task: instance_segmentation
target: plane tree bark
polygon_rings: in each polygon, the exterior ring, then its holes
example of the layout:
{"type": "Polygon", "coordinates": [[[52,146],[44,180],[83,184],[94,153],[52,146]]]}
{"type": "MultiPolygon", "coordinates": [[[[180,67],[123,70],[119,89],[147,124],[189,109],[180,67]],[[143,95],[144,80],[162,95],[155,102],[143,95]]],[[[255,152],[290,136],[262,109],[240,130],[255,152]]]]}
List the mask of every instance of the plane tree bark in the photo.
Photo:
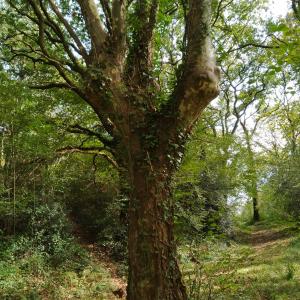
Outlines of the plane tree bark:
{"type": "Polygon", "coordinates": [[[103,145],[102,151],[109,152],[129,187],[129,228],[128,232],[129,272],[127,297],[132,300],[151,299],[188,299],[176,259],[176,252],[173,233],[173,210],[169,183],[182,157],[185,143],[193,126],[205,108],[219,93],[219,70],[215,65],[209,35],[210,30],[209,26],[211,0],[193,0],[183,1],[180,8],[185,15],[182,63],[176,72],[177,78],[173,91],[169,92],[168,100],[162,106],[157,99],[157,83],[153,75],[154,32],[159,25],[157,14],[161,0],[146,1],[102,0],[99,5],[95,0],[69,1],[69,12],[61,2],[53,0],[9,1],[9,17],[23,20],[22,26],[16,21],[15,33],[9,33],[3,41],[3,46],[11,52],[8,62],[24,60],[36,65],[49,66],[42,71],[49,72],[48,81],[35,76],[31,87],[38,89],[64,88],[73,91],[91,106],[99,118],[104,130],[98,137],[103,145]],[[75,27],[73,21],[77,16],[78,11],[80,20],[75,27]],[[70,13],[72,5],[79,10],[70,13]]]}

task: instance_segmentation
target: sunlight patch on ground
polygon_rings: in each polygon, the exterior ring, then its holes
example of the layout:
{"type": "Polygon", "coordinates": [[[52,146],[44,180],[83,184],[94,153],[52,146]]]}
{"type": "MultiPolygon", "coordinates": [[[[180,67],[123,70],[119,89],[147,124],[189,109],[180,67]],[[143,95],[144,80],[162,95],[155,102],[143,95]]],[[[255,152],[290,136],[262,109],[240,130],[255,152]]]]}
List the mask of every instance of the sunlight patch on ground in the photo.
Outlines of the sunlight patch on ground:
{"type": "Polygon", "coordinates": [[[241,235],[241,241],[230,245],[215,241],[211,242],[207,241],[202,244],[191,251],[186,248],[181,248],[184,275],[190,295],[194,296],[189,299],[207,299],[206,296],[212,299],[272,299],[281,300],[300,299],[300,241],[299,230],[292,224],[282,224],[274,228],[262,224],[246,229],[241,235]],[[202,298],[195,297],[199,291],[202,293],[202,298]]]}

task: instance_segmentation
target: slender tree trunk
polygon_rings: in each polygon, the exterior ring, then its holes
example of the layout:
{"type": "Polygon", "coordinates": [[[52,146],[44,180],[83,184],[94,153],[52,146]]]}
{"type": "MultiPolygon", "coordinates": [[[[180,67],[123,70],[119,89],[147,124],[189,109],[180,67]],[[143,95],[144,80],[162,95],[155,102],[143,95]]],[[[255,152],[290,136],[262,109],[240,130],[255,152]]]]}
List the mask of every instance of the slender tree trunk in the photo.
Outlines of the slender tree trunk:
{"type": "Polygon", "coordinates": [[[259,211],[258,206],[258,204],[257,197],[254,197],[252,198],[253,202],[253,221],[254,223],[259,221],[260,219],[259,211]]]}
{"type": "Polygon", "coordinates": [[[173,214],[172,203],[169,191],[169,175],[158,170],[153,165],[149,170],[149,166],[141,166],[134,171],[132,184],[133,188],[129,208],[129,237],[128,241],[129,249],[129,279],[127,293],[128,300],[183,300],[187,299],[186,291],[181,279],[181,275],[176,258],[176,249],[174,241],[173,226],[173,214]]]}
{"type": "Polygon", "coordinates": [[[256,162],[254,156],[255,154],[252,148],[251,142],[252,136],[253,138],[254,130],[251,135],[246,127],[245,123],[241,122],[240,123],[242,126],[245,136],[246,144],[247,146],[249,165],[248,164],[249,172],[248,170],[251,180],[251,185],[248,192],[250,196],[252,199],[253,213],[253,217],[252,219],[253,223],[258,222],[260,219],[258,204],[258,188],[257,184],[258,180],[257,176],[257,172],[256,168],[257,168],[256,162]]]}
{"type": "Polygon", "coordinates": [[[255,163],[253,155],[253,152],[251,152],[251,161],[252,171],[251,169],[252,175],[252,181],[251,192],[252,196],[253,214],[253,223],[259,222],[260,218],[258,203],[258,195],[257,178],[255,166],[255,163]]]}

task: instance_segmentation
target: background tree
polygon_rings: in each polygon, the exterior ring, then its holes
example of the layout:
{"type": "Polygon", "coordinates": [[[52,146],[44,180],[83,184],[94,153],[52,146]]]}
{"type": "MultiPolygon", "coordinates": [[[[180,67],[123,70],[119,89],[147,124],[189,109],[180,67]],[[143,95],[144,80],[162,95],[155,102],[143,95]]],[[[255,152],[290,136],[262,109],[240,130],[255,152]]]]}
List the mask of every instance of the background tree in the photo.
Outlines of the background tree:
{"type": "Polygon", "coordinates": [[[218,55],[221,59],[220,64],[223,76],[221,82],[221,94],[214,107],[217,112],[216,119],[216,131],[231,142],[223,144],[223,149],[224,167],[228,169],[238,167],[239,171],[236,175],[239,179],[239,190],[243,189],[253,203],[253,218],[256,222],[259,218],[258,205],[258,185],[259,179],[254,149],[254,137],[258,128],[261,115],[268,107],[268,100],[266,96],[270,88],[268,83],[272,78],[272,73],[267,60],[267,56],[273,56],[280,43],[263,28],[258,28],[257,24],[266,23],[257,12],[264,9],[267,3],[262,1],[254,2],[241,1],[230,3],[230,9],[221,1],[218,16],[213,25],[221,30],[216,31],[214,38],[218,55]],[[248,21],[244,22],[245,13],[252,16],[248,21]],[[243,35],[239,36],[242,31],[243,35]]]}

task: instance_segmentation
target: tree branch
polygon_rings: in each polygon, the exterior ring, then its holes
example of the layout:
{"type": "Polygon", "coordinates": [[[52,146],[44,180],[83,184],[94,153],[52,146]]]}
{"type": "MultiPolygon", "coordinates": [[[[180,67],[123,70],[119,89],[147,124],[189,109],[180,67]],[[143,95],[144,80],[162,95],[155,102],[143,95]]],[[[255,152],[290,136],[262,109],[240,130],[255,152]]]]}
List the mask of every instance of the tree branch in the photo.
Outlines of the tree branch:
{"type": "Polygon", "coordinates": [[[110,9],[109,1],[107,0],[100,0],[101,5],[105,16],[106,22],[106,26],[110,35],[112,32],[112,22],[113,24],[112,16],[111,7],[110,9]]]}
{"type": "Polygon", "coordinates": [[[115,49],[114,51],[119,57],[118,56],[118,61],[123,62],[123,57],[125,52],[126,38],[125,26],[126,10],[126,1],[124,0],[113,0],[111,14],[112,33],[113,39],[113,45],[115,49]]]}
{"type": "Polygon", "coordinates": [[[209,103],[213,99],[219,94],[219,80],[220,72],[215,63],[214,55],[209,35],[210,33],[210,1],[206,0],[189,0],[189,8],[186,25],[185,34],[187,41],[186,55],[183,63],[181,75],[178,77],[177,84],[174,94],[171,100],[174,103],[169,103],[173,108],[175,114],[179,114],[179,118],[180,127],[189,131],[204,109],[209,103]],[[173,101],[175,98],[175,104],[173,101]]]}
{"type": "Polygon", "coordinates": [[[281,47],[278,45],[268,45],[253,43],[247,43],[245,44],[239,46],[239,47],[231,49],[228,50],[227,53],[228,54],[235,51],[238,51],[245,48],[250,47],[266,49],[277,49],[281,47]]]}
{"type": "MultiPolygon", "coordinates": [[[[39,0],[40,6],[42,11],[38,13],[42,16],[37,15],[38,19],[43,18],[43,22],[53,30],[58,38],[64,49],[66,53],[72,62],[72,64],[68,64],[74,71],[80,73],[84,73],[82,66],[80,66],[77,59],[73,53],[72,52],[69,46],[69,42],[66,39],[64,33],[60,27],[50,16],[47,10],[44,5],[42,0],[39,0]],[[43,14],[44,14],[46,18],[45,20],[43,14]]],[[[76,50],[79,54],[80,52],[81,51],[76,48],[76,50]]],[[[45,27],[44,30],[46,32],[45,27]]],[[[39,8],[36,9],[39,10],[39,8]]]]}
{"type": "Polygon", "coordinates": [[[220,0],[218,4],[217,11],[216,10],[216,15],[213,22],[212,23],[212,27],[214,27],[220,16],[222,11],[223,10],[231,4],[234,0],[231,0],[224,4],[224,6],[222,6],[223,2],[225,2],[224,0],[220,0]]]}
{"type": "MultiPolygon", "coordinates": [[[[12,48],[20,45],[15,46],[15,40],[12,41],[11,45],[7,45],[13,54],[13,58],[18,57],[25,57],[35,63],[39,63],[49,65],[55,68],[59,75],[65,82],[48,82],[31,86],[37,89],[62,88],[68,88],[76,93],[92,107],[98,116],[107,132],[111,134],[113,129],[112,122],[109,121],[107,109],[103,107],[101,99],[103,95],[98,91],[94,92],[92,87],[93,83],[98,90],[100,79],[97,72],[97,78],[91,74],[94,70],[88,72],[84,67],[80,65],[78,59],[70,48],[72,46],[76,51],[80,45],[72,30],[67,23],[62,20],[63,17],[60,11],[56,9],[55,1],[51,0],[53,13],[50,13],[51,8],[46,7],[45,1],[39,0],[28,0],[29,9],[15,4],[13,1],[8,0],[11,6],[17,11],[19,15],[27,18],[38,26],[38,40],[35,39],[36,33],[27,33],[33,41],[33,45],[36,43],[39,49],[35,49],[29,45],[25,45],[26,49],[19,47],[16,51],[12,48]],[[82,85],[87,89],[81,88],[78,82],[79,76],[86,83],[82,85]],[[56,52],[53,46],[58,43],[62,43],[62,47],[58,47],[56,52]],[[61,22],[57,24],[53,15],[55,13],[61,22]],[[70,45],[71,38],[76,41],[74,46],[70,45]],[[29,53],[25,50],[32,49],[29,53]],[[68,35],[65,32],[67,29],[68,35]]],[[[78,0],[83,11],[83,15],[87,18],[86,22],[87,30],[90,34],[92,39],[92,48],[96,45],[100,46],[100,39],[101,44],[106,34],[103,30],[98,13],[96,4],[94,0],[78,0]]],[[[95,50],[101,50],[94,48],[94,55],[100,53],[95,53],[95,50]]],[[[20,39],[20,43],[24,43],[23,39],[20,39]]],[[[97,63],[97,56],[94,61],[97,63]]]]}
{"type": "Polygon", "coordinates": [[[149,1],[136,1],[135,6],[135,15],[137,19],[137,25],[133,33],[133,42],[129,51],[127,66],[128,81],[133,82],[140,86],[147,87],[151,81],[149,76],[151,72],[152,63],[151,50],[151,43],[153,36],[153,32],[156,22],[156,15],[158,7],[158,0],[153,0],[151,4],[149,4],[149,1]]]}
{"type": "Polygon", "coordinates": [[[46,90],[48,89],[59,88],[70,89],[74,88],[66,83],[56,82],[52,82],[48,83],[35,85],[29,85],[29,88],[34,89],[46,90]]]}
{"type": "Polygon", "coordinates": [[[66,153],[79,152],[83,152],[95,154],[98,154],[99,152],[107,150],[105,147],[91,146],[91,147],[73,146],[67,146],[56,150],[56,152],[61,153],[66,153]]]}
{"type": "MultiPolygon", "coordinates": [[[[81,54],[79,50],[74,44],[69,42],[65,40],[61,40],[61,36],[63,36],[62,32],[57,32],[57,27],[56,29],[57,24],[54,23],[54,24],[48,21],[46,23],[52,30],[55,34],[60,36],[60,38],[56,38],[52,36],[50,32],[45,27],[45,33],[48,39],[54,44],[65,44],[64,47],[66,50],[66,47],[71,46],[74,50],[80,54],[81,54]]],[[[8,1],[9,5],[13,8],[18,12],[18,14],[27,18],[32,22],[37,25],[39,25],[39,21],[28,14],[23,10],[20,10],[12,1],[8,1]]],[[[37,41],[32,37],[27,34],[23,31],[18,28],[15,29],[19,31],[20,32],[25,36],[29,37],[31,39],[35,42],[37,41]]],[[[42,6],[42,9],[44,9],[44,6],[42,6]]],[[[45,11],[44,11],[44,12],[48,13],[45,11]]]]}
{"type": "Polygon", "coordinates": [[[86,61],[88,54],[85,48],[81,42],[79,38],[76,33],[64,17],[53,0],[49,0],[49,2],[53,10],[68,32],[73,40],[74,40],[79,50],[79,52],[83,57],[86,61]]]}
{"type": "Polygon", "coordinates": [[[112,147],[114,145],[114,141],[112,140],[100,133],[95,132],[87,128],[85,128],[79,125],[80,124],[76,124],[71,126],[67,130],[72,133],[84,134],[89,136],[93,136],[100,140],[104,145],[108,147],[112,147]]]}
{"type": "Polygon", "coordinates": [[[81,8],[82,15],[83,15],[88,32],[91,38],[92,44],[92,52],[93,52],[97,55],[98,55],[102,52],[103,46],[104,43],[106,38],[106,34],[103,28],[96,4],[94,0],[77,0],[81,8]]]}
{"type": "Polygon", "coordinates": [[[71,146],[67,146],[56,150],[56,152],[63,155],[71,153],[80,153],[87,154],[98,155],[103,157],[113,166],[117,169],[119,169],[119,167],[116,161],[107,153],[106,154],[107,149],[104,147],[85,147],[71,146]]]}
{"type": "MultiPolygon", "coordinates": [[[[63,73],[62,69],[62,65],[67,65],[73,70],[78,72],[82,72],[82,68],[78,65],[77,60],[70,49],[68,44],[64,38],[63,33],[58,30],[58,36],[63,45],[66,52],[73,63],[66,61],[61,61],[59,58],[55,57],[49,53],[46,43],[45,35],[47,31],[45,26],[50,26],[53,30],[55,23],[51,21],[51,20],[42,4],[41,5],[41,10],[35,0],[28,0],[29,4],[31,7],[37,19],[30,17],[30,20],[36,24],[37,24],[39,33],[38,34],[38,38],[37,43],[41,51],[40,55],[43,55],[45,59],[46,59],[57,69],[60,74],[63,73]],[[43,12],[46,16],[46,20],[43,14],[43,12]]],[[[9,2],[11,6],[16,9],[14,5],[9,2]]],[[[65,74],[65,80],[67,80],[65,74]]],[[[29,14],[25,14],[26,16],[29,14]]]]}

